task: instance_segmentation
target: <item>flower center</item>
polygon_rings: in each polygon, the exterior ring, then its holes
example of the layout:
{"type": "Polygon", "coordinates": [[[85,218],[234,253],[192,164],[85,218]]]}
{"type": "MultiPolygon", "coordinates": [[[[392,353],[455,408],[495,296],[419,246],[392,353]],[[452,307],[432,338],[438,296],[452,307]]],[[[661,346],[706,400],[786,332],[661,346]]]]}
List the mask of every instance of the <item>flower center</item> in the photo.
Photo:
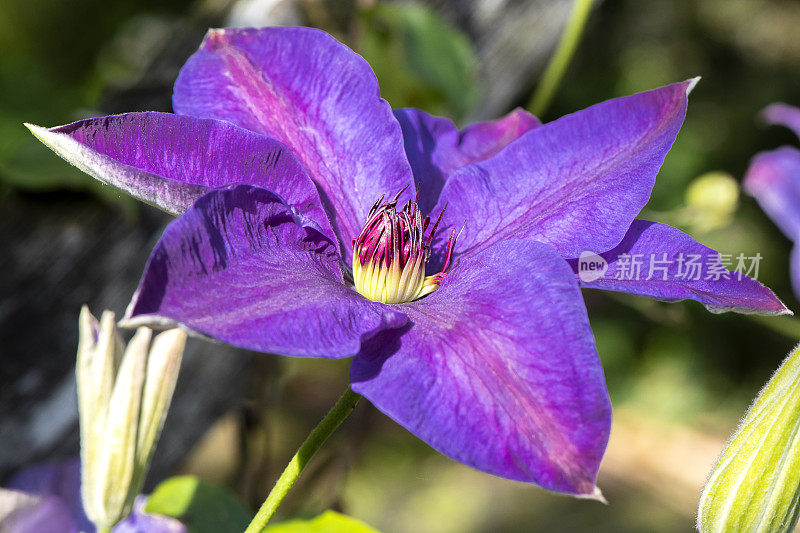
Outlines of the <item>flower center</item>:
{"type": "Polygon", "coordinates": [[[452,231],[448,240],[442,272],[425,277],[425,265],[430,256],[430,246],[443,212],[439,216],[426,238],[425,233],[431,221],[430,217],[423,217],[416,201],[410,201],[399,211],[395,210],[400,193],[391,201],[382,205],[383,196],[371,208],[365,224],[358,237],[353,240],[353,279],[356,290],[365,297],[373,301],[393,304],[413,301],[435,291],[439,286],[449,267],[456,236],[452,231]]]}

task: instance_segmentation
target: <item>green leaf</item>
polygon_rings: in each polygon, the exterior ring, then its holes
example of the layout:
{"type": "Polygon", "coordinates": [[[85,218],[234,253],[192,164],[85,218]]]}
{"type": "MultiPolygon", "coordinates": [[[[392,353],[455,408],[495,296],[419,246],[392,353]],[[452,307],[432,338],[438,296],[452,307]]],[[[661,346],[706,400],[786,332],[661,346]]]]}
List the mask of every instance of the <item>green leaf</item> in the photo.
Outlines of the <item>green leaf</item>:
{"type": "Polygon", "coordinates": [[[308,520],[297,519],[284,522],[267,527],[265,531],[268,533],[378,533],[377,530],[354,518],[332,511],[328,510],[315,518],[308,520]]]}
{"type": "Polygon", "coordinates": [[[177,476],[168,479],[158,485],[149,497],[145,508],[145,512],[177,518],[186,525],[191,533],[239,533],[245,529],[250,521],[250,513],[229,490],[206,483],[193,476],[177,476]]]}
{"type": "Polygon", "coordinates": [[[469,39],[457,29],[449,25],[427,6],[410,3],[378,3],[361,13],[362,25],[362,34],[356,48],[372,66],[380,83],[382,96],[395,107],[419,107],[433,113],[462,118],[472,110],[478,96],[477,73],[477,60],[469,39]]]}

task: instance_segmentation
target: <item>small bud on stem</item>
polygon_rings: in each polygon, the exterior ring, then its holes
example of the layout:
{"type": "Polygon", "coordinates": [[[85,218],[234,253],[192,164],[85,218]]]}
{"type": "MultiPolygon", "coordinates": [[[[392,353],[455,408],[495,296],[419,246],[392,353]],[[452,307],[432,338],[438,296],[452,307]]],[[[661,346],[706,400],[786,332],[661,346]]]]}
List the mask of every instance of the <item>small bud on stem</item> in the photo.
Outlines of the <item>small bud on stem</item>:
{"type": "Polygon", "coordinates": [[[100,531],[109,530],[130,512],[134,499],[140,490],[173,394],[186,339],[186,334],[179,330],[170,330],[160,334],[151,342],[153,331],[147,328],[139,328],[125,349],[116,329],[114,313],[104,311],[100,324],[84,305],[79,318],[79,345],[76,371],[81,432],[81,494],[86,514],[100,531]]]}

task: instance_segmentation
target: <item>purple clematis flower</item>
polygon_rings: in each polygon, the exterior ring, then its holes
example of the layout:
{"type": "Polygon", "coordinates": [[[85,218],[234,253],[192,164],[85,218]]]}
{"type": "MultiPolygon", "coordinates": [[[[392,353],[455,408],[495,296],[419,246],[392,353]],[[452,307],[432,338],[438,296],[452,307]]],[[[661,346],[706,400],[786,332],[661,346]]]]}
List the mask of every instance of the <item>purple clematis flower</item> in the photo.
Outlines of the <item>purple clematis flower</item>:
{"type": "MultiPolygon", "coordinates": [[[[81,502],[80,487],[80,459],[71,459],[57,462],[37,464],[24,469],[11,478],[7,488],[0,488],[0,530],[6,533],[91,533],[95,531],[95,527],[86,516],[81,502]]],[[[173,518],[146,513],[144,509],[146,501],[146,496],[138,496],[130,515],[114,526],[113,533],[186,533],[187,529],[181,522],[173,518]]]]}
{"type": "Polygon", "coordinates": [[[695,299],[711,309],[773,314],[789,312],[767,288],[746,277],[715,281],[678,278],[673,269],[653,279],[579,281],[577,259],[587,249],[605,254],[613,272],[622,254],[698,254],[713,263],[717,254],[669,225],[633,220],[648,200],[658,171],[681,126],[693,80],[605,102],[544,125],[524,110],[458,131],[451,121],[413,109],[392,110],[380,97],[376,77],[363,59],[322,31],[304,28],[212,30],[178,76],[172,100],[177,114],[135,113],[86,120],[52,129],[30,128],[45,144],[90,175],[180,217],[168,226],[150,259],[126,316],[127,324],[169,325],[248,349],[291,356],[351,358],[351,387],[389,416],[447,456],[488,473],[574,495],[600,498],[595,481],[610,431],[611,406],[580,291],[581,285],[674,300],[695,299]]]}
{"type": "MultiPolygon", "coordinates": [[[[791,254],[790,275],[795,294],[800,298],[800,247],[796,246],[800,238],[800,151],[795,147],[783,146],[774,150],[759,153],[752,160],[744,180],[744,190],[757,199],[761,207],[774,222],[795,245],[791,254]]],[[[762,111],[762,118],[769,124],[782,125],[790,129],[800,137],[800,109],[786,104],[777,103],[769,106],[762,111]]]]}

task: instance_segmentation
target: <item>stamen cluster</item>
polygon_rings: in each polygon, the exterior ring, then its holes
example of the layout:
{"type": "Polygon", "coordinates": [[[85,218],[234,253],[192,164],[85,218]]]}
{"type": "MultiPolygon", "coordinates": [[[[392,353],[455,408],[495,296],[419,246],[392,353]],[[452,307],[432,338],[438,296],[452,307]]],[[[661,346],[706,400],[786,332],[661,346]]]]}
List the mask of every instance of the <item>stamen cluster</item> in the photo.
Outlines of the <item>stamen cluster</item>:
{"type": "Polygon", "coordinates": [[[384,205],[382,196],[370,210],[365,224],[358,237],[353,240],[354,253],[353,260],[353,279],[356,290],[370,300],[391,304],[407,302],[421,298],[437,289],[449,266],[456,235],[452,231],[448,242],[442,272],[425,277],[425,265],[430,256],[431,244],[442,216],[442,210],[426,238],[425,233],[431,222],[430,217],[423,217],[416,201],[409,201],[400,211],[396,210],[399,194],[391,201],[384,205]]]}

